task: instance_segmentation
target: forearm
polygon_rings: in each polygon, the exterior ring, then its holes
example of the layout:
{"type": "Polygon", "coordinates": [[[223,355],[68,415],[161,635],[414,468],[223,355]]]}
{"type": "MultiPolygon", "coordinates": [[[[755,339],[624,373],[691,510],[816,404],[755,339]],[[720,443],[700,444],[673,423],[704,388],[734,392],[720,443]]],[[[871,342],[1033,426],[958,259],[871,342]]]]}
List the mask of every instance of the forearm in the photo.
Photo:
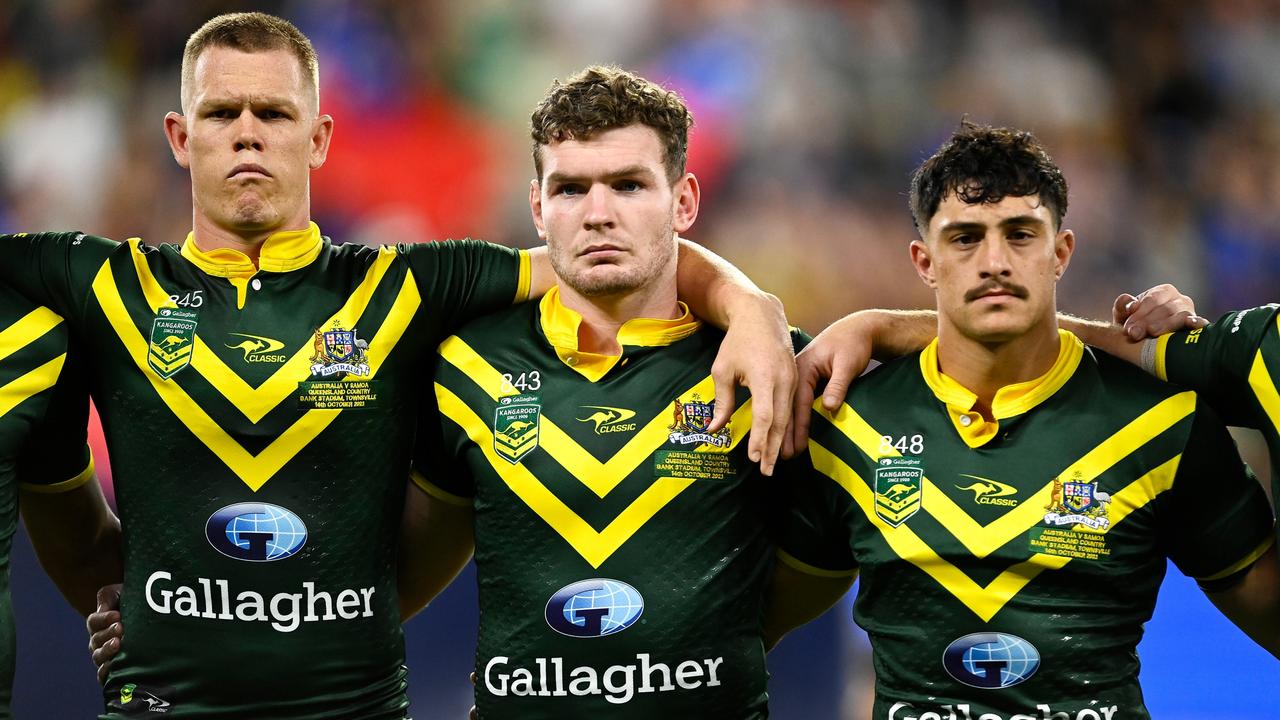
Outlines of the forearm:
{"type": "Polygon", "coordinates": [[[766,600],[766,606],[762,627],[762,634],[766,650],[770,650],[789,632],[819,617],[838,601],[851,588],[855,575],[836,577],[819,577],[801,572],[779,561],[776,565],[766,600]]]}
{"type": "Polygon", "coordinates": [[[750,308],[775,317],[780,327],[785,328],[786,322],[782,304],[777,297],[762,290],[743,273],[727,261],[704,247],[680,238],[678,245],[677,293],[690,308],[694,315],[722,329],[728,328],[739,311],[750,308]]]}
{"type": "Polygon", "coordinates": [[[1128,337],[1121,326],[1106,322],[1086,319],[1064,314],[1058,314],[1058,326],[1075,334],[1083,342],[1136,365],[1141,365],[1141,355],[1144,341],[1134,342],[1128,337]]]}
{"type": "Polygon", "coordinates": [[[123,575],[121,531],[119,521],[107,506],[98,482],[94,480],[86,485],[66,493],[53,495],[23,490],[20,501],[23,516],[33,547],[42,566],[61,593],[76,611],[86,616],[94,610],[96,593],[100,587],[121,582],[123,575]]]}
{"type": "Polygon", "coordinates": [[[402,621],[407,620],[421,610],[451,583],[469,561],[474,550],[473,527],[473,511],[469,506],[451,505],[431,496],[411,483],[407,490],[405,512],[402,522],[397,572],[399,603],[402,621]]]}

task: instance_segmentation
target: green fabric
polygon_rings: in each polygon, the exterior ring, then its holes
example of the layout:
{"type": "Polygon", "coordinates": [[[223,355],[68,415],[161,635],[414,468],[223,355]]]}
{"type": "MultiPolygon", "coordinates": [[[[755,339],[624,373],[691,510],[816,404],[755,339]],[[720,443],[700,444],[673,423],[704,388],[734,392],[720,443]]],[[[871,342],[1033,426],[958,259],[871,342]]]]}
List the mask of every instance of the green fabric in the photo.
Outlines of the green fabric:
{"type": "Polygon", "coordinates": [[[36,306],[0,283],[0,718],[8,718],[15,661],[15,631],[10,592],[10,550],[17,523],[18,484],[47,485],[74,479],[88,466],[89,460],[85,439],[88,407],[88,394],[74,369],[76,363],[68,353],[67,326],[52,312],[36,306]]]}
{"type": "Polygon", "coordinates": [[[76,234],[0,237],[8,257],[0,276],[62,312],[92,353],[91,384],[108,441],[124,535],[126,570],[121,610],[127,634],[104,691],[108,718],[154,716],[159,706],[172,718],[403,718],[406,706],[404,658],[395,582],[395,546],[414,439],[417,393],[430,384],[430,350],[465,319],[509,305],[517,292],[518,253],[479,243],[433,243],[381,250],[332,246],[326,239],[316,260],[291,272],[258,272],[246,289],[243,309],[237,307],[237,289],[225,278],[204,273],[169,244],[155,248],[76,234]],[[252,532],[264,513],[284,516],[277,524],[252,532]],[[226,528],[236,514],[243,533],[230,540],[226,528]],[[237,503],[267,504],[278,508],[247,507],[217,515],[237,503]],[[144,294],[149,286],[159,297],[159,309],[144,294]]]}
{"type": "Polygon", "coordinates": [[[1280,305],[1272,304],[1256,308],[1228,313],[1207,327],[1197,331],[1182,331],[1171,336],[1164,347],[1164,363],[1168,380],[1198,390],[1228,424],[1256,429],[1262,433],[1269,450],[1272,468],[1271,479],[1274,498],[1280,499],[1280,398],[1276,395],[1280,382],[1280,305]]]}
{"type": "Polygon", "coordinates": [[[563,363],[542,332],[539,309],[530,304],[475,322],[441,346],[436,392],[442,427],[430,436],[417,462],[430,491],[473,500],[480,607],[476,702],[481,718],[766,718],[766,675],[760,627],[764,587],[773,558],[768,534],[769,482],[746,457],[750,413],[741,410],[744,392],[729,433],[710,436],[696,429],[714,397],[708,376],[722,333],[708,328],[665,346],[624,346],[622,359],[595,383],[563,363]],[[565,607],[569,594],[611,592],[606,617],[565,607]],[[619,584],[633,588],[644,610],[635,617],[619,584]],[[601,581],[573,590],[561,591],[581,581],[601,581]],[[494,432],[505,436],[500,454],[494,432]]]}
{"type": "Polygon", "coordinates": [[[1186,573],[1215,589],[1232,583],[1242,572],[1223,573],[1264,546],[1273,523],[1262,489],[1242,463],[1223,425],[1189,392],[1161,383],[1113,357],[1086,351],[1076,371],[1057,392],[1023,414],[1001,420],[998,435],[976,450],[965,445],[945,409],[924,381],[918,354],[880,367],[856,384],[836,421],[815,417],[810,459],[823,473],[794,484],[793,513],[780,535],[783,551],[817,569],[861,571],[854,618],[870,634],[877,677],[875,717],[998,717],[1148,717],[1139,687],[1136,645],[1151,614],[1169,557],[1186,573]],[[993,665],[982,665],[983,653],[999,646],[993,665]],[[1017,661],[1031,656],[1027,644],[1039,655],[1039,664],[1017,661]],[[1012,683],[1010,673],[1028,673],[1024,680],[1012,683]]]}

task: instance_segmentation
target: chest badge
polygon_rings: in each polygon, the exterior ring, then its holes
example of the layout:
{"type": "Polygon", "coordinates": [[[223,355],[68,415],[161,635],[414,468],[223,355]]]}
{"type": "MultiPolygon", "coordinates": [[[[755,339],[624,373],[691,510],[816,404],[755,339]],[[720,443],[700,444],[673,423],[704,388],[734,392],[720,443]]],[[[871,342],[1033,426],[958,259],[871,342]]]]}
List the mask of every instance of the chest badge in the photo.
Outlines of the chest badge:
{"type": "Polygon", "coordinates": [[[538,447],[540,416],[540,402],[538,396],[526,394],[501,398],[495,412],[494,427],[494,450],[502,457],[514,465],[538,447]]]}
{"type": "Polygon", "coordinates": [[[715,433],[707,432],[714,416],[714,400],[707,402],[702,401],[699,395],[695,393],[689,402],[682,402],[678,400],[674,403],[673,420],[668,438],[669,442],[681,445],[698,444],[706,444],[719,448],[728,448],[732,442],[731,432],[728,426],[715,433]]]}
{"type": "Polygon", "coordinates": [[[311,361],[311,375],[317,378],[329,378],[339,373],[359,377],[369,377],[371,373],[367,356],[368,342],[358,336],[356,329],[347,330],[342,328],[336,323],[331,330],[316,330],[311,361]]]}
{"type": "Polygon", "coordinates": [[[1109,513],[1110,495],[1097,489],[1097,482],[1065,481],[1054,478],[1050,502],[1044,520],[1047,524],[1056,526],[1071,525],[1078,525],[1097,531],[1106,531],[1110,525],[1109,513]]]}
{"type": "Polygon", "coordinates": [[[877,516],[893,527],[898,527],[920,509],[923,483],[923,467],[920,459],[907,457],[886,457],[879,460],[875,473],[875,509],[877,516]]]}
{"type": "Polygon", "coordinates": [[[193,352],[198,316],[197,312],[176,308],[161,308],[153,322],[149,343],[147,361],[149,366],[163,379],[167,380],[181,370],[189,365],[193,352]]]}

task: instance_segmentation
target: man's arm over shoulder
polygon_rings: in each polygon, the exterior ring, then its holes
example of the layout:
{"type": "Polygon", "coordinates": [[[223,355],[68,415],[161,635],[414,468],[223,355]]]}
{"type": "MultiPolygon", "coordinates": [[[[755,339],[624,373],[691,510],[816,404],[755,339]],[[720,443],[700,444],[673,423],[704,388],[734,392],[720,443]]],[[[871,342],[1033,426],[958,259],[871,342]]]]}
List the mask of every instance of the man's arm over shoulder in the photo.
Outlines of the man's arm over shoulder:
{"type": "MultiPolygon", "coordinates": [[[[446,241],[396,245],[396,249],[409,263],[422,301],[440,321],[443,335],[451,334],[468,321],[531,297],[532,283],[546,284],[549,265],[544,249],[520,250],[475,240],[446,240],[446,241]]],[[[546,287],[540,287],[538,295],[545,293],[546,287]]]]}
{"type": "Polygon", "coordinates": [[[13,288],[37,305],[47,306],[67,318],[79,318],[86,296],[102,263],[119,244],[114,241],[77,232],[0,234],[0,282],[13,288]]]}

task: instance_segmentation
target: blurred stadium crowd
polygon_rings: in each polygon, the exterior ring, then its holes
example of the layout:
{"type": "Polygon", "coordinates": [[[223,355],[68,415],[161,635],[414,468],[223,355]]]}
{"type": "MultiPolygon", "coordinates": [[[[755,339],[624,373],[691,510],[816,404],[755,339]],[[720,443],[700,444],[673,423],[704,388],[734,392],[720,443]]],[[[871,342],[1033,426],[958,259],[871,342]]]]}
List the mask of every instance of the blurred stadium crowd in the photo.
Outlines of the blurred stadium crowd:
{"type": "Polygon", "coordinates": [[[1067,224],[1077,232],[1082,249],[1064,286],[1063,308],[1092,315],[1104,314],[1117,291],[1170,280],[1194,294],[1207,314],[1275,299],[1280,271],[1280,42],[1280,4],[1258,0],[1195,2],[851,0],[504,0],[172,2],[161,0],[11,0],[0,7],[0,227],[11,229],[80,228],[115,237],[179,243],[189,228],[188,184],[163,143],[161,117],[178,106],[178,60],[188,31],[218,11],[261,8],[291,18],[316,41],[322,57],[323,108],[338,120],[333,152],[313,182],[317,222],[337,240],[380,242],[471,235],[522,246],[535,242],[527,211],[528,111],[550,80],[592,62],[615,62],[679,89],[697,113],[691,163],[706,192],[702,216],[690,235],[734,260],[785,301],[796,323],[813,332],[848,310],[869,306],[927,306],[931,298],[908,269],[905,247],[913,234],[904,198],[908,171],[963,118],[1027,127],[1039,134],[1064,168],[1072,188],[1067,224]]]}

